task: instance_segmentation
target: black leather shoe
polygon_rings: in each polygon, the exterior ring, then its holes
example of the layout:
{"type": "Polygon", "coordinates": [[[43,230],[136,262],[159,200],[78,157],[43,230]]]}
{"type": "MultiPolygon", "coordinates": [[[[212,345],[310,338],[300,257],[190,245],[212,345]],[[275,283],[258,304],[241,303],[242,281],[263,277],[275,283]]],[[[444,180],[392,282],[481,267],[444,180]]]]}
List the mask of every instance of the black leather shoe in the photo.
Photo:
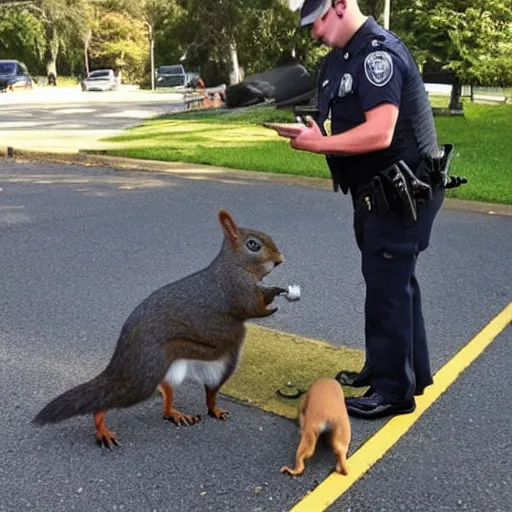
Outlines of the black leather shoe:
{"type": "MultiPolygon", "coordinates": [[[[361,396],[367,397],[374,393],[374,391],[372,387],[369,387],[367,391],[361,396]]],[[[415,396],[420,396],[424,394],[424,388],[420,389],[416,389],[414,393],[415,396]]]]}
{"type": "Polygon", "coordinates": [[[361,372],[347,371],[341,371],[336,375],[335,379],[342,385],[352,387],[365,387],[370,385],[370,371],[364,367],[361,372]]]}
{"type": "Polygon", "coordinates": [[[414,399],[407,401],[391,401],[375,391],[370,394],[366,393],[365,396],[354,398],[347,398],[345,401],[349,415],[356,417],[368,419],[374,419],[394,415],[411,413],[415,410],[416,406],[414,399]]]}

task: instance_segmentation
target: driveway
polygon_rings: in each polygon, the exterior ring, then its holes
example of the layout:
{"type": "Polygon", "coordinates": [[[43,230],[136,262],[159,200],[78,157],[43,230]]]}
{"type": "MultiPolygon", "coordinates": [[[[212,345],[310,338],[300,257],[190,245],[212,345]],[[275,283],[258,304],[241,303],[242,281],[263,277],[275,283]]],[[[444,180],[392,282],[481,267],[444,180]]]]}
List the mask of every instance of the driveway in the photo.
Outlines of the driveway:
{"type": "Polygon", "coordinates": [[[146,119],[184,107],[182,93],[156,92],[126,89],[109,92],[83,92],[78,88],[42,88],[31,91],[0,95],[0,140],[2,146],[17,149],[73,153],[81,149],[105,149],[109,144],[97,142],[101,139],[118,134],[127,127],[146,119]]]}

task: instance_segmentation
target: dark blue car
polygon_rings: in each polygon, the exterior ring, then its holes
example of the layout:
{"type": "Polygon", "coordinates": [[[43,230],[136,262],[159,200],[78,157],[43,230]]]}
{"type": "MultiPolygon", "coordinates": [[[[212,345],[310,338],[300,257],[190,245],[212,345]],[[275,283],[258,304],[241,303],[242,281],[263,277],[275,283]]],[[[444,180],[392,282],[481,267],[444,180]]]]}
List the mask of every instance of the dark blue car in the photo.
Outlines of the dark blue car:
{"type": "Polygon", "coordinates": [[[33,88],[33,82],[25,65],[19,61],[13,60],[0,60],[0,92],[5,92],[19,90],[28,90],[33,88]]]}

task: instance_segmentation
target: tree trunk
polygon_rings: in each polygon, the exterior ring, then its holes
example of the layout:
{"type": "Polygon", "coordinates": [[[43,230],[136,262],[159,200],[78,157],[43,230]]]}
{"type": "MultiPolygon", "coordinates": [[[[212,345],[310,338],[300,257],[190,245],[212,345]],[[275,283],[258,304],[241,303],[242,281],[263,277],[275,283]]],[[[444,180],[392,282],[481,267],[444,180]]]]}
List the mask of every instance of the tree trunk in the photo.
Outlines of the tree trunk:
{"type": "Polygon", "coordinates": [[[50,25],[47,25],[46,32],[46,38],[47,48],[45,54],[45,59],[47,74],[49,78],[51,74],[55,78],[57,78],[57,70],[56,63],[59,50],[59,41],[58,36],[54,27],[50,25]]]}
{"type": "Polygon", "coordinates": [[[241,81],[241,77],[239,64],[238,57],[236,42],[233,41],[230,45],[230,55],[232,63],[232,71],[230,75],[230,83],[231,85],[239,83],[241,81]]]}
{"type": "Polygon", "coordinates": [[[155,46],[154,42],[153,27],[150,25],[148,26],[149,30],[150,52],[150,56],[151,78],[151,90],[154,91],[155,89],[155,69],[154,50],[154,46],[155,46]]]}
{"type": "Polygon", "coordinates": [[[151,72],[151,86],[153,92],[155,89],[155,69],[154,48],[154,38],[151,38],[150,44],[151,72]]]}
{"type": "Polygon", "coordinates": [[[89,64],[89,60],[88,53],[89,49],[90,41],[92,37],[92,31],[89,29],[84,39],[84,56],[85,60],[86,74],[88,75],[90,71],[89,64]]]}
{"type": "Polygon", "coordinates": [[[148,36],[150,48],[150,62],[151,84],[151,90],[154,91],[155,89],[155,76],[154,53],[154,45],[155,47],[154,38],[154,27],[149,21],[144,21],[148,29],[148,36]]]}
{"type": "Polygon", "coordinates": [[[452,110],[462,110],[463,106],[460,100],[461,92],[461,87],[460,82],[457,80],[453,83],[450,98],[449,109],[452,110]]]}
{"type": "Polygon", "coordinates": [[[89,74],[89,65],[88,52],[88,48],[86,45],[84,50],[85,56],[85,65],[87,77],[89,74]]]}

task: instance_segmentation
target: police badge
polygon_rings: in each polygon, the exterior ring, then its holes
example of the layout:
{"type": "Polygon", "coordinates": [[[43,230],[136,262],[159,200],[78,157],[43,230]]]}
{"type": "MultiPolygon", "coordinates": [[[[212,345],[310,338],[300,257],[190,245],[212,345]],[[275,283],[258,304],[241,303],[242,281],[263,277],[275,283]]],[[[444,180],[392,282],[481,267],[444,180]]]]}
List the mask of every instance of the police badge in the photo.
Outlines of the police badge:
{"type": "Polygon", "coordinates": [[[346,96],[352,92],[353,78],[350,74],[346,73],[345,73],[341,79],[338,91],[338,96],[341,98],[346,96]]]}
{"type": "Polygon", "coordinates": [[[364,65],[365,74],[370,83],[378,87],[381,87],[387,84],[391,79],[393,75],[393,63],[390,53],[383,51],[376,51],[371,53],[365,58],[364,65]]]}

